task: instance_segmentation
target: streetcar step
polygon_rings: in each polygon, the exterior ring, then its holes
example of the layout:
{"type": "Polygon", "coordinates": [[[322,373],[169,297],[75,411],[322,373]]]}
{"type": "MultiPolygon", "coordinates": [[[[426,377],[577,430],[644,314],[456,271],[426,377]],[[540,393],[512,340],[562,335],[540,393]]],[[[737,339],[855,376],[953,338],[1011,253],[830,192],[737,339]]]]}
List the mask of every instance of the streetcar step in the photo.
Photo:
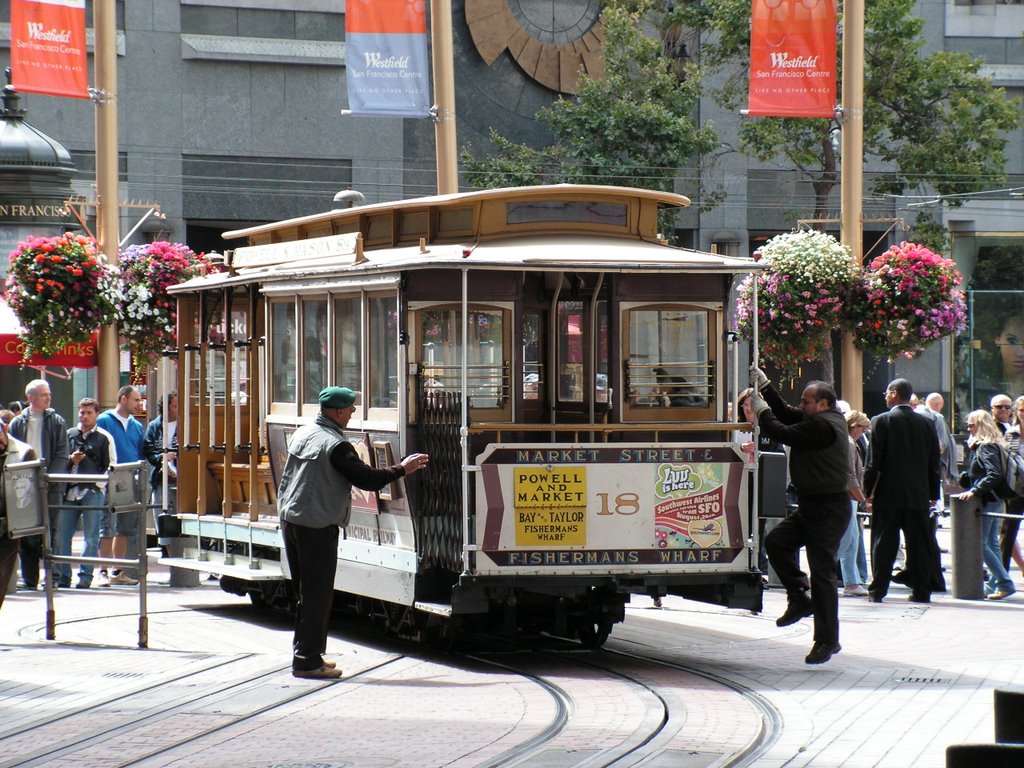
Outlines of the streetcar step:
{"type": "Polygon", "coordinates": [[[279,565],[272,561],[256,561],[260,567],[251,567],[248,559],[236,555],[235,564],[224,564],[222,553],[208,553],[208,559],[200,560],[193,558],[162,557],[158,560],[159,564],[169,567],[231,576],[248,581],[271,581],[284,579],[279,565]]]}

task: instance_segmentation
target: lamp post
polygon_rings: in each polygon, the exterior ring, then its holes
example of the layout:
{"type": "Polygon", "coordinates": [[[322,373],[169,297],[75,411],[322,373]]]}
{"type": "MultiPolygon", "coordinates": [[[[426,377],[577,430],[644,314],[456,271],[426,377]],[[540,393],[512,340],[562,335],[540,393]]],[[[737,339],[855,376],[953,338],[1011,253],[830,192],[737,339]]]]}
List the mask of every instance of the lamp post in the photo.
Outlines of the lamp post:
{"type": "MultiPolygon", "coordinates": [[[[862,211],[864,47],[864,0],[845,0],[843,22],[841,144],[841,242],[849,247],[856,271],[862,267],[863,250],[862,211]]],[[[853,409],[863,410],[863,355],[855,347],[851,333],[845,333],[842,338],[841,351],[842,368],[841,391],[843,397],[853,409]]]]}
{"type": "MultiPolygon", "coordinates": [[[[120,202],[118,176],[116,21],[114,0],[97,0],[94,4],[95,59],[95,88],[93,93],[96,109],[97,242],[99,251],[106,256],[108,263],[116,265],[118,261],[120,202]]],[[[97,394],[102,408],[112,408],[116,403],[120,380],[119,338],[116,323],[101,327],[98,350],[98,371],[97,394]]]]}

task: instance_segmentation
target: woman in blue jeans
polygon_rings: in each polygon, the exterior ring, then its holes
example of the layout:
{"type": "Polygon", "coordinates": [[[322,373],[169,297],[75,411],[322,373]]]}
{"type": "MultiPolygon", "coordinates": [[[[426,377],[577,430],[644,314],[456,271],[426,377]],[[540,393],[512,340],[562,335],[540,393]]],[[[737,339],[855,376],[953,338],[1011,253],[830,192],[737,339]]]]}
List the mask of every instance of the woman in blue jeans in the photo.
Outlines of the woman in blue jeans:
{"type": "Polygon", "coordinates": [[[967,469],[961,478],[961,484],[968,489],[958,498],[968,500],[978,496],[982,504],[982,525],[983,558],[990,577],[984,586],[988,600],[999,600],[1015,593],[1015,586],[1003,564],[998,541],[1000,519],[987,515],[1005,513],[1005,503],[996,495],[995,490],[1000,484],[1003,477],[1005,441],[991,414],[983,410],[974,410],[968,416],[967,423],[970,436],[968,442],[970,453],[967,469]]]}
{"type": "Polygon", "coordinates": [[[863,489],[863,465],[856,443],[871,424],[865,413],[852,409],[845,417],[850,435],[850,461],[852,478],[850,487],[851,505],[851,518],[847,529],[840,542],[838,554],[841,574],[844,585],[844,596],[868,596],[866,585],[868,574],[860,568],[858,561],[858,551],[863,545],[863,536],[857,514],[858,503],[865,500],[863,489]]]}

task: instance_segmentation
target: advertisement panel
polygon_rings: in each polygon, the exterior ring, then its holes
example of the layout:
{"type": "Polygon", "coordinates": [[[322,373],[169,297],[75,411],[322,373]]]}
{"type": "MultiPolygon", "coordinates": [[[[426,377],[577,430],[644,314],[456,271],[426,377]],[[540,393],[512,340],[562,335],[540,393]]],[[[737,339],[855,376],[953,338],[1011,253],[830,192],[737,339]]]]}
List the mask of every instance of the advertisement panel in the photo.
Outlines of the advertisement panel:
{"type": "Polygon", "coordinates": [[[89,98],[85,24],[85,0],[11,0],[11,54],[12,84],[18,91],[76,98],[89,98]]]}
{"type": "Polygon", "coordinates": [[[837,50],[836,9],[834,0],[753,0],[752,9],[748,114],[756,116],[796,117],[834,117],[836,103],[836,66],[837,50]]]}
{"type": "Polygon", "coordinates": [[[350,113],[356,115],[427,117],[430,109],[425,1],[421,0],[348,0],[346,7],[346,74],[350,113]]]}
{"type": "Polygon", "coordinates": [[[745,543],[748,535],[747,478],[742,457],[731,443],[691,445],[492,445],[478,460],[476,533],[478,574],[620,573],[640,568],[649,573],[691,570],[746,570],[745,543]]]}

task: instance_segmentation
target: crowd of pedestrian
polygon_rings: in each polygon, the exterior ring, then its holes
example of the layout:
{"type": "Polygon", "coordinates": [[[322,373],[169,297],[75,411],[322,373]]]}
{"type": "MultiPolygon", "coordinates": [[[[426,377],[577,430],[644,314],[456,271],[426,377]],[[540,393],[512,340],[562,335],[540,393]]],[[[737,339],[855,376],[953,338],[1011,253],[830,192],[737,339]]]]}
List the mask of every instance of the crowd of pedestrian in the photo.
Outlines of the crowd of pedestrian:
{"type": "MultiPolygon", "coordinates": [[[[739,397],[745,419],[759,426],[763,450],[766,438],[787,447],[790,482],[798,500],[795,508],[763,538],[769,561],[787,594],[787,607],[776,623],[781,627],[814,616],[814,644],[805,661],[810,664],[824,663],[839,651],[838,593],[882,603],[893,581],[910,587],[909,602],[930,603],[932,593],[946,590],[936,530],[950,491],[966,502],[976,498],[981,506],[985,597],[1000,601],[1016,592],[1009,570],[1011,559],[1024,575],[1024,561],[1017,538],[1024,498],[997,492],[1006,470],[1006,452],[1022,451],[1021,426],[1024,421],[1024,397],[994,396],[989,411],[975,410],[967,418],[966,454],[961,472],[956,443],[943,415],[944,401],[940,393],[931,393],[921,403],[907,379],[894,379],[885,390],[886,410],[871,419],[837,400],[831,386],[821,380],[807,383],[797,407],[786,404],[759,368],[751,367],[751,387],[739,397]],[[861,517],[870,520],[871,572],[866,563],[861,517]],[[799,549],[805,549],[809,575],[800,570],[799,549]]],[[[741,447],[752,454],[753,444],[748,442],[741,447]]]]}
{"type": "MultiPolygon", "coordinates": [[[[0,605],[20,561],[19,590],[37,590],[41,581],[40,566],[45,543],[52,554],[88,558],[125,559],[138,550],[140,535],[145,535],[136,512],[117,512],[109,504],[105,476],[118,463],[150,462],[150,506],[157,510],[172,505],[175,476],[177,399],[173,392],[168,397],[167,419],[162,413],[145,428],[135,415],[142,407],[142,394],[138,387],[127,385],[118,390],[116,406],[102,413],[98,401],[87,396],[78,402],[77,419],[70,427],[64,418],[51,407],[52,394],[47,380],[35,379],[25,386],[25,401],[13,401],[0,411],[0,470],[6,462],[40,460],[47,474],[81,475],[84,480],[48,484],[46,529],[45,533],[15,538],[0,534],[0,605]],[[71,552],[77,531],[82,533],[82,552],[71,552]],[[163,473],[167,467],[170,491],[165,502],[163,473]],[[165,449],[164,434],[166,429],[169,449],[165,449]]],[[[138,578],[128,569],[96,567],[89,563],[78,564],[76,580],[70,563],[59,563],[52,569],[53,587],[60,589],[138,585],[138,578]]]]}

